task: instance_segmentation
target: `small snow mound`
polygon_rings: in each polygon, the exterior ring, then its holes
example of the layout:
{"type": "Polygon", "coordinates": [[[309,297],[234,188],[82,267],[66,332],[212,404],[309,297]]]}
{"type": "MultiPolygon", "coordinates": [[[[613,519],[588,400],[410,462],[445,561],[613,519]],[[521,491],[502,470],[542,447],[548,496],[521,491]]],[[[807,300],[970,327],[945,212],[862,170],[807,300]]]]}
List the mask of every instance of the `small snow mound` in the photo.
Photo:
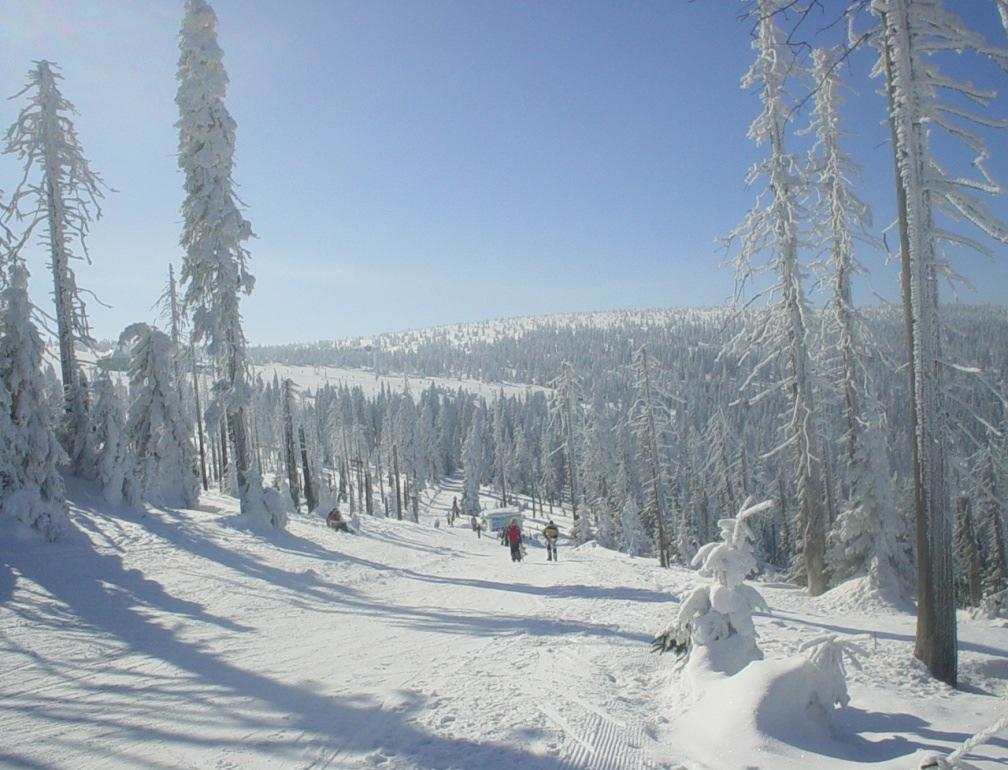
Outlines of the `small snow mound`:
{"type": "Polygon", "coordinates": [[[894,611],[901,613],[914,613],[914,607],[910,601],[900,596],[896,589],[880,587],[876,585],[867,577],[858,577],[846,581],[816,599],[817,609],[827,614],[888,614],[894,611]]]}
{"type": "Polygon", "coordinates": [[[707,679],[699,701],[673,724],[674,740],[688,741],[710,766],[730,770],[737,768],[774,766],[773,758],[787,753],[786,746],[797,747],[813,756],[847,758],[853,747],[844,745],[843,736],[837,734],[832,719],[831,690],[819,669],[802,655],[784,660],[754,661],[733,676],[707,679]]]}

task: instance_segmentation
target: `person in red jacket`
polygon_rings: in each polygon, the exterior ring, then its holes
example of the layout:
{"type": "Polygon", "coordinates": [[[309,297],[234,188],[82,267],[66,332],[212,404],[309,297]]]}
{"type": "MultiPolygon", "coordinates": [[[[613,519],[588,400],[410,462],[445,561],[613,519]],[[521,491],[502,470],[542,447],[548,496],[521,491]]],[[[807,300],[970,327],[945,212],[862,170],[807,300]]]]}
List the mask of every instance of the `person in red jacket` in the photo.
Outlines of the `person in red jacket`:
{"type": "Polygon", "coordinates": [[[522,535],[516,519],[512,519],[505,532],[506,540],[510,547],[512,561],[521,561],[521,553],[522,535]]]}

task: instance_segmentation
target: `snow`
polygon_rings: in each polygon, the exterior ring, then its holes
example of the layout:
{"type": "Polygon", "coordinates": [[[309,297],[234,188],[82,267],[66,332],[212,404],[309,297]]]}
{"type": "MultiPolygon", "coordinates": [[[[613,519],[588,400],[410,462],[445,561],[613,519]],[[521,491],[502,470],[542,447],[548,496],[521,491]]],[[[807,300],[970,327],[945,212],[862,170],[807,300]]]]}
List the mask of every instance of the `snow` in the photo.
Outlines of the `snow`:
{"type": "MultiPolygon", "coordinates": [[[[701,579],[694,572],[616,553],[593,543],[572,547],[570,519],[553,512],[561,531],[558,563],[546,563],[545,550],[529,537],[527,559],[515,565],[494,537],[477,538],[466,522],[445,528],[445,514],[461,491],[459,481],[447,482],[421,511],[419,523],[362,516],[357,536],[330,531],[320,517],[292,514],[287,531],[250,526],[231,497],[206,494],[196,509],[147,509],[143,514],[110,507],[92,487],[69,480],[71,535],[57,544],[45,544],[5,520],[0,531],[0,766],[38,768],[616,768],[847,768],[863,765],[910,769],[928,752],[947,753],[1003,716],[1008,687],[1008,635],[1004,622],[960,616],[961,691],[936,682],[911,657],[915,617],[890,603],[856,601],[864,589],[854,580],[816,599],[785,583],[758,584],[772,611],[754,617],[764,656],[733,677],[712,679],[701,693],[689,689],[674,656],[648,653],[652,632],[675,617],[680,601],[701,579]],[[818,717],[804,707],[816,678],[798,647],[825,634],[858,643],[869,651],[859,669],[848,667],[849,706],[818,717]]],[[[964,758],[978,768],[1002,768],[1008,744],[1004,732],[964,758]]],[[[544,523],[528,517],[525,533],[536,533],[544,523]]]]}
{"type": "Polygon", "coordinates": [[[375,374],[372,370],[345,367],[302,365],[304,366],[271,363],[253,366],[254,373],[269,382],[275,375],[281,382],[290,378],[301,388],[312,393],[327,385],[338,387],[345,386],[351,388],[360,387],[366,397],[375,397],[383,386],[395,392],[404,392],[407,387],[415,396],[433,384],[439,388],[454,391],[460,389],[490,399],[497,398],[503,389],[505,396],[523,396],[530,392],[548,390],[540,386],[511,383],[486,382],[463,378],[428,377],[397,374],[375,374]]]}

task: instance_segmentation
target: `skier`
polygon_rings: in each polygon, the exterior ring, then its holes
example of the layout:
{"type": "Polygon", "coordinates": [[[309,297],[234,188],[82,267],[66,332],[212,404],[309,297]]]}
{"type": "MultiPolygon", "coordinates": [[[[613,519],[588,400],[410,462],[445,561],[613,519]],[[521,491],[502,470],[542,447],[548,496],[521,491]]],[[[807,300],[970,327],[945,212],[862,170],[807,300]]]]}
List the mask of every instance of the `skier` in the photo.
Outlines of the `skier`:
{"type": "Polygon", "coordinates": [[[546,540],[548,560],[553,561],[557,560],[556,542],[559,534],[559,530],[551,519],[543,530],[543,534],[546,540]]]}
{"type": "Polygon", "coordinates": [[[505,530],[505,534],[506,540],[510,547],[512,562],[520,561],[521,557],[522,535],[516,519],[512,519],[511,522],[505,530]]]}
{"type": "Polygon", "coordinates": [[[349,533],[350,531],[346,521],[344,521],[338,507],[334,507],[329,513],[326,520],[327,526],[336,530],[349,533]]]}
{"type": "Polygon", "coordinates": [[[450,515],[449,524],[454,527],[454,521],[460,516],[460,511],[458,503],[457,496],[453,496],[453,500],[450,515]]]}

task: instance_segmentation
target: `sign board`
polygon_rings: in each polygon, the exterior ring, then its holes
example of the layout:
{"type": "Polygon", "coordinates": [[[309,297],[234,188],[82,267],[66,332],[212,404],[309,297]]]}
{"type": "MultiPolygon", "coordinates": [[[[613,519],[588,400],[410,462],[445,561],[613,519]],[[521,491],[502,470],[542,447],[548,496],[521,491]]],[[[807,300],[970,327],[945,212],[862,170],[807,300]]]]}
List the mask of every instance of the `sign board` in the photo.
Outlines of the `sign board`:
{"type": "Polygon", "coordinates": [[[506,527],[512,519],[516,519],[520,528],[523,524],[523,517],[516,508],[502,508],[484,511],[483,518],[485,528],[491,531],[498,531],[506,527]]]}

